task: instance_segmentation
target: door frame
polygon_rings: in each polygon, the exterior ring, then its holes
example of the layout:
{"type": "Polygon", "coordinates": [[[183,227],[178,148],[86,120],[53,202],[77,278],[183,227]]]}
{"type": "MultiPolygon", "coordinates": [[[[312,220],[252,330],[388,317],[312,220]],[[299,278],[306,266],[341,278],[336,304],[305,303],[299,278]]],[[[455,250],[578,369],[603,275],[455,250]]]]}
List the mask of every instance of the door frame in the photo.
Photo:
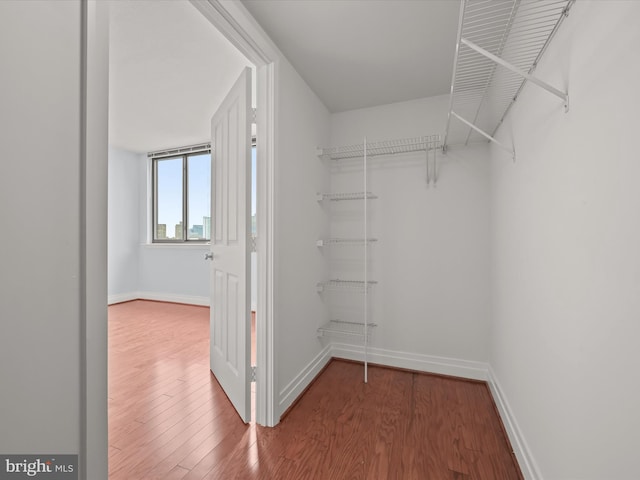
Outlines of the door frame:
{"type": "MultiPolygon", "coordinates": [[[[79,253],[82,273],[80,283],[80,391],[79,474],[85,479],[88,471],[96,478],[108,478],[107,367],[107,249],[106,236],[108,121],[108,36],[109,14],[108,3],[100,0],[78,0],[81,7],[80,29],[81,115],[79,130],[81,206],[80,210],[81,249],[79,253]]],[[[193,5],[236,47],[257,67],[257,122],[260,140],[257,153],[261,159],[257,169],[258,261],[258,308],[257,349],[256,422],[262,425],[273,426],[279,422],[276,409],[277,381],[274,324],[275,161],[276,155],[276,117],[275,112],[279,51],[242,4],[227,0],[190,0],[193,5]]]]}
{"type": "Polygon", "coordinates": [[[280,421],[276,414],[277,383],[275,364],[274,305],[275,175],[275,138],[276,132],[275,109],[277,77],[278,50],[242,4],[231,0],[189,0],[205,17],[216,28],[244,55],[256,66],[257,101],[256,116],[258,143],[256,176],[257,239],[258,303],[256,313],[256,364],[256,423],[266,426],[274,426],[280,421]]]}

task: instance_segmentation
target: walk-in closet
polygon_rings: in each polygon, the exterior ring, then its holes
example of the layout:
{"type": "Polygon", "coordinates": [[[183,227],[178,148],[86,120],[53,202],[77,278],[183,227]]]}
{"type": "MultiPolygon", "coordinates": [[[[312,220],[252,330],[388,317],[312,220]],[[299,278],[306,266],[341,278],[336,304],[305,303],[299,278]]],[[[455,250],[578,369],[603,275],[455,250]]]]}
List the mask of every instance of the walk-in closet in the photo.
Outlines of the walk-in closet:
{"type": "Polygon", "coordinates": [[[1,325],[0,468],[15,469],[42,454],[72,456],[78,478],[294,478],[604,480],[637,478],[640,389],[635,368],[640,364],[640,203],[637,114],[640,103],[640,0],[308,0],[40,1],[0,0],[1,124],[3,153],[0,212],[3,227],[1,325]],[[153,153],[164,152],[161,167],[174,166],[170,183],[153,153]],[[203,165],[183,152],[200,145],[203,165]],[[257,312],[255,342],[251,342],[251,310],[257,312]]]}

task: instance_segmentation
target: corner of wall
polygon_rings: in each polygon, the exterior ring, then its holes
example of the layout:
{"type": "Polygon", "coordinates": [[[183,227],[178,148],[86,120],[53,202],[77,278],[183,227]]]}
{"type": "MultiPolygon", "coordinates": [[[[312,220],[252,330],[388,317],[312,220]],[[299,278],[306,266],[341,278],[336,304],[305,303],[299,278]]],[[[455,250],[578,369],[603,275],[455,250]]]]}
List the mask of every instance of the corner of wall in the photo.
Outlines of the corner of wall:
{"type": "Polygon", "coordinates": [[[294,378],[280,391],[278,401],[278,418],[280,418],[285,411],[294,403],[311,384],[316,377],[329,362],[332,358],[331,351],[331,343],[319,352],[314,359],[301,369],[300,373],[294,378]]]}
{"type": "Polygon", "coordinates": [[[488,365],[488,385],[509,439],[520,468],[526,480],[542,480],[542,476],[537,465],[530,449],[520,428],[503,390],[492,367],[488,365]]]}
{"type": "Polygon", "coordinates": [[[138,292],[131,292],[127,293],[108,295],[108,305],[111,305],[130,301],[135,300],[140,298],[138,292]]]}

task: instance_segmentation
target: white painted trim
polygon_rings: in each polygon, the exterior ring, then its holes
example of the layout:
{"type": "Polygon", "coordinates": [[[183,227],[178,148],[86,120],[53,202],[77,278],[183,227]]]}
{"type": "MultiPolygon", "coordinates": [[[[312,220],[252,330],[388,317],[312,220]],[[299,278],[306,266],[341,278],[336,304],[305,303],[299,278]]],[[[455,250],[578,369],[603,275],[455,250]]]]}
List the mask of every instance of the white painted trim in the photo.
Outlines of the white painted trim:
{"type": "Polygon", "coordinates": [[[136,300],[147,300],[182,304],[200,306],[210,306],[210,301],[209,297],[203,296],[194,296],[168,293],[158,292],[143,292],[138,291],[119,294],[109,295],[108,300],[109,305],[136,300]]]}
{"type": "Polygon", "coordinates": [[[183,242],[179,243],[141,243],[140,246],[141,248],[150,249],[175,249],[180,250],[180,249],[209,251],[211,247],[210,243],[196,243],[183,242]]]}
{"type": "Polygon", "coordinates": [[[80,425],[78,478],[108,479],[108,434],[107,401],[108,391],[107,372],[108,368],[107,315],[107,224],[108,112],[108,89],[109,3],[96,0],[86,0],[81,3],[82,7],[81,65],[82,84],[80,93],[82,110],[80,127],[81,153],[80,177],[82,196],[80,200],[81,256],[80,293],[83,298],[81,303],[79,340],[80,344],[80,425]]]}
{"type": "Polygon", "coordinates": [[[275,61],[283,55],[258,23],[251,15],[241,2],[234,0],[189,0],[193,5],[245,56],[258,67],[268,64],[275,61]]]}
{"type": "Polygon", "coordinates": [[[194,296],[157,292],[138,292],[138,299],[145,300],[149,300],[184,304],[200,306],[209,306],[210,302],[209,297],[194,296]]]}
{"type": "Polygon", "coordinates": [[[277,153],[276,144],[276,119],[277,63],[284,57],[261,27],[240,2],[228,0],[190,0],[196,9],[257,67],[257,102],[258,156],[263,160],[259,163],[257,177],[258,237],[257,241],[258,261],[258,303],[255,314],[260,320],[257,324],[257,343],[256,423],[267,426],[275,426],[279,421],[279,415],[276,415],[277,399],[276,387],[277,383],[274,299],[275,285],[275,165],[277,153]]]}
{"type": "Polygon", "coordinates": [[[257,362],[260,367],[257,371],[256,394],[256,423],[267,426],[275,426],[280,421],[280,415],[276,411],[276,386],[278,385],[276,336],[275,331],[275,237],[276,226],[275,215],[276,206],[275,171],[276,147],[275,143],[276,127],[276,66],[274,62],[257,69],[258,104],[257,132],[264,141],[258,142],[257,147],[258,158],[266,159],[257,165],[257,250],[256,254],[258,275],[256,317],[265,320],[257,322],[256,331],[257,362]]]}
{"type": "MultiPolygon", "coordinates": [[[[369,363],[377,364],[392,367],[453,376],[469,379],[487,381],[488,366],[486,363],[452,358],[389,350],[372,347],[367,347],[367,356],[369,363]]],[[[338,343],[331,343],[331,353],[333,357],[359,361],[364,361],[364,350],[363,346],[338,343]]]]}
{"type": "Polygon", "coordinates": [[[542,480],[542,476],[536,462],[512,411],[502,388],[491,366],[489,364],[488,373],[488,384],[503,423],[522,472],[526,480],[542,480]]]}
{"type": "Polygon", "coordinates": [[[127,292],[129,293],[114,294],[108,296],[108,305],[111,305],[130,301],[139,299],[139,292],[127,292]]]}
{"type": "Polygon", "coordinates": [[[308,364],[304,367],[298,375],[281,390],[279,397],[279,416],[288,409],[332,358],[331,352],[332,350],[330,343],[308,364]]]}

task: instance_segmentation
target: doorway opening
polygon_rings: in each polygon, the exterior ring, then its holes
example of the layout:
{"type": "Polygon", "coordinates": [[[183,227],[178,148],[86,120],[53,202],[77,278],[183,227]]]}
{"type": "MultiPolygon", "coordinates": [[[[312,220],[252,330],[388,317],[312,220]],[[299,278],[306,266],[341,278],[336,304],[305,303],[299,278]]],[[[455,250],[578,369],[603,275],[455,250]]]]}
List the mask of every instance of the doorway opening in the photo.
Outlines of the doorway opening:
{"type": "MultiPolygon", "coordinates": [[[[163,143],[150,144],[146,148],[134,147],[128,150],[125,142],[115,141],[115,148],[131,153],[127,157],[137,164],[117,173],[121,174],[114,189],[120,197],[124,186],[137,186],[138,192],[127,197],[140,205],[137,211],[127,202],[119,207],[130,214],[126,220],[128,233],[115,240],[117,245],[113,246],[110,226],[109,257],[110,303],[137,298],[182,303],[204,304],[209,294],[197,289],[190,292],[185,286],[193,286],[198,275],[194,273],[198,267],[194,261],[185,260],[186,257],[197,258],[201,266],[209,266],[202,259],[207,248],[204,243],[154,245],[151,241],[151,208],[149,200],[150,169],[145,154],[149,151],[196,143],[210,139],[210,134],[205,138],[196,135],[192,140],[170,140],[171,124],[168,120],[160,129],[155,120],[168,110],[174,118],[185,102],[177,101],[177,93],[190,90],[177,80],[181,77],[192,77],[195,70],[176,67],[181,60],[176,48],[176,39],[165,38],[158,45],[158,38],[167,37],[172,28],[159,29],[162,13],[158,10],[171,5],[181,4],[191,11],[191,20],[216,31],[215,35],[228,41],[202,13],[186,2],[113,2],[116,18],[121,7],[138,10],[121,15],[131,25],[137,12],[153,28],[154,34],[144,35],[145,23],[139,23],[130,35],[122,64],[110,65],[110,78],[115,89],[122,85],[119,76],[128,69],[142,74],[142,84],[124,85],[124,102],[131,108],[154,86],[166,80],[168,86],[150,107],[141,109],[147,114],[137,125],[155,126],[163,143]],[[165,62],[161,74],[154,74],[149,65],[151,54],[148,39],[162,50],[165,62]],[[131,282],[123,288],[116,284],[125,277],[131,282]],[[133,276],[122,269],[137,270],[136,285],[133,276]],[[135,41],[142,42],[142,52],[136,52],[135,41]],[[118,261],[120,265],[114,268],[110,260],[118,261]],[[178,267],[185,267],[180,275],[178,267]],[[171,292],[177,284],[181,287],[171,292]],[[112,255],[113,247],[118,254],[112,255]],[[164,265],[159,259],[164,258],[164,265]]],[[[258,256],[252,252],[251,311],[251,365],[258,364],[260,348],[255,319],[260,318],[258,304],[258,256]]],[[[258,201],[256,190],[258,172],[256,162],[257,147],[254,142],[252,149],[252,177],[251,224],[253,237],[257,232],[258,201]]],[[[110,107],[111,133],[118,133],[118,108],[112,104],[113,97],[110,92],[110,107]]],[[[114,15],[112,10],[111,38],[121,36],[125,27],[113,21],[114,15]]],[[[174,30],[183,25],[181,18],[171,13],[170,18],[174,30]]],[[[120,45],[112,41],[110,51],[117,56],[120,45]]],[[[109,223],[122,225],[122,216],[109,223]]],[[[254,65],[244,57],[245,65],[254,65]]],[[[253,83],[254,100],[257,86],[253,83]]],[[[232,75],[236,74],[235,67],[231,67],[232,75]]],[[[188,50],[195,50],[193,42],[188,50]]],[[[110,135],[110,145],[114,145],[112,141],[114,137],[110,135]]],[[[130,134],[134,131],[130,128],[125,128],[130,134]]],[[[264,424],[270,421],[257,419],[264,424]]],[[[206,121],[206,131],[211,125],[206,121]]],[[[187,30],[195,30],[191,24],[187,30]]],[[[209,116],[214,112],[210,107],[209,116]]],[[[255,382],[251,389],[255,392],[255,382]]],[[[270,407],[264,406],[262,412],[270,407]]]]}

